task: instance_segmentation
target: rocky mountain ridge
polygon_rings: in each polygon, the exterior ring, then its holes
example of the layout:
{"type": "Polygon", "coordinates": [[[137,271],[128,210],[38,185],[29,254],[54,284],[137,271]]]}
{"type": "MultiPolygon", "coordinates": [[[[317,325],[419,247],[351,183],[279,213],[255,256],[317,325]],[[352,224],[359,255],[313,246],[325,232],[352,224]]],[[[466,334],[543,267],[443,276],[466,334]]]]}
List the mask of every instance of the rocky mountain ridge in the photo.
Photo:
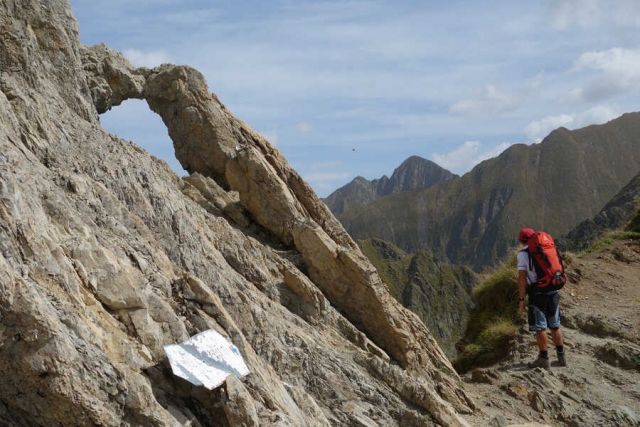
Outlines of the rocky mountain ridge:
{"type": "Polygon", "coordinates": [[[373,238],[385,240],[408,252],[415,253],[421,250],[428,250],[454,264],[468,264],[478,270],[504,259],[516,242],[517,232],[525,224],[537,229],[544,229],[556,236],[567,233],[583,220],[594,215],[625,185],[640,171],[640,113],[630,113],[603,125],[595,125],[572,131],[562,128],[555,130],[539,144],[529,146],[522,144],[513,145],[497,157],[483,162],[462,177],[437,184],[429,188],[387,195],[365,205],[353,206],[337,215],[347,231],[358,241],[373,238]]]}
{"type": "MultiPolygon", "coordinates": [[[[154,69],[134,68],[121,55],[103,46],[81,46],[78,27],[68,1],[5,0],[0,5],[0,312],[0,424],[12,427],[62,425],[183,426],[471,426],[547,423],[535,398],[543,393],[536,388],[517,398],[499,388],[480,389],[457,374],[423,323],[393,299],[379,275],[338,222],[276,149],[234,116],[209,91],[201,74],[189,67],[166,65],[154,69]],[[252,372],[243,381],[229,375],[225,385],[210,392],[172,375],[162,348],[212,328],[235,344],[252,372]],[[166,165],[134,144],[103,131],[98,115],[128,98],[143,98],[163,119],[174,143],[177,157],[191,175],[182,180],[166,165]],[[514,415],[514,402],[526,409],[514,415]]],[[[584,409],[593,393],[572,382],[565,393],[583,403],[568,407],[572,414],[584,409]]],[[[634,388],[634,376],[607,376],[622,393],[634,388]]],[[[582,420],[619,419],[598,417],[602,402],[588,405],[582,420]]],[[[638,412],[631,401],[627,406],[627,420],[638,412]]]]}

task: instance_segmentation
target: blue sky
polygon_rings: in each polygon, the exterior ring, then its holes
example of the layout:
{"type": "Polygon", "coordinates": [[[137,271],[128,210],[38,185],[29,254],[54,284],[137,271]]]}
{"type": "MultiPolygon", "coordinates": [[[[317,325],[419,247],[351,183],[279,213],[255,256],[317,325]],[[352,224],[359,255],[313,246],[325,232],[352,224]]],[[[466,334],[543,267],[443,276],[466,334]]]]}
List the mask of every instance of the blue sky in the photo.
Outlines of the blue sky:
{"type": "MultiPolygon", "coordinates": [[[[626,112],[640,111],[640,2],[593,0],[512,1],[324,0],[217,1],[211,0],[69,0],[80,25],[81,41],[88,45],[103,43],[125,54],[134,65],[151,67],[164,62],[189,65],[203,73],[210,88],[234,115],[251,126],[282,151],[289,162],[322,198],[359,175],[371,180],[390,173],[412,154],[427,158],[458,174],[464,174],[480,161],[495,156],[513,143],[537,143],[558,126],[574,129],[611,120],[626,112]]],[[[168,162],[179,175],[184,175],[162,121],[141,101],[127,101],[101,117],[102,125],[110,132],[134,142],[168,162]]]]}

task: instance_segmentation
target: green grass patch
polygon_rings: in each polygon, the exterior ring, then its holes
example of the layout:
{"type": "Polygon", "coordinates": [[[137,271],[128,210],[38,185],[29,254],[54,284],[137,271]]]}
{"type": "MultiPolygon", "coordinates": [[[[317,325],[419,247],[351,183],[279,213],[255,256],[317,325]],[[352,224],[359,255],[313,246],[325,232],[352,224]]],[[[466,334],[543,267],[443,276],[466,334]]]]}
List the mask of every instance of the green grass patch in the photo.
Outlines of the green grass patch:
{"type": "Polygon", "coordinates": [[[588,254],[597,250],[607,247],[615,241],[622,240],[635,240],[640,239],[640,232],[636,231],[622,230],[614,231],[605,234],[582,253],[584,255],[588,254]]]}
{"type": "Polygon", "coordinates": [[[631,232],[640,233],[640,210],[638,210],[635,214],[635,216],[625,228],[625,230],[631,232]]]}
{"type": "Polygon", "coordinates": [[[507,355],[518,332],[521,315],[519,311],[518,298],[516,261],[514,256],[510,261],[498,268],[476,287],[473,292],[476,304],[469,317],[463,339],[458,343],[459,355],[453,362],[454,367],[459,373],[463,373],[475,367],[489,365],[497,362],[507,355]]]}

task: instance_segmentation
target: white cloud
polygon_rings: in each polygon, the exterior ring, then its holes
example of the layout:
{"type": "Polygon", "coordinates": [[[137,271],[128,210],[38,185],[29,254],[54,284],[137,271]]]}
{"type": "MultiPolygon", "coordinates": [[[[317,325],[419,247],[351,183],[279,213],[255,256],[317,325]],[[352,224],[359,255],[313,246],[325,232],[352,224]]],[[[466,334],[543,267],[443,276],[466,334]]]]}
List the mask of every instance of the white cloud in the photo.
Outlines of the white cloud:
{"type": "Polygon", "coordinates": [[[520,98],[516,94],[503,91],[493,85],[485,85],[476,98],[459,101],[450,107],[450,111],[454,113],[462,113],[476,115],[475,114],[510,111],[516,109],[520,102],[520,98]]]}
{"type": "Polygon", "coordinates": [[[595,124],[602,124],[621,116],[623,112],[609,105],[598,105],[583,112],[576,115],[571,129],[575,129],[595,124]]]}
{"type": "Polygon", "coordinates": [[[297,124],[296,127],[299,132],[303,134],[307,134],[311,132],[313,128],[313,127],[310,123],[306,122],[301,122],[297,124]]]}
{"type": "Polygon", "coordinates": [[[148,52],[143,52],[139,50],[135,49],[126,49],[123,53],[132,64],[137,67],[147,67],[152,68],[160,65],[164,63],[169,63],[173,62],[169,54],[163,50],[154,51],[148,52]]]}
{"type": "Polygon", "coordinates": [[[534,143],[539,143],[550,133],[559,127],[564,127],[571,130],[587,126],[593,124],[601,124],[616,118],[622,114],[617,108],[607,105],[599,105],[578,114],[564,114],[546,117],[541,120],[529,123],[525,128],[525,132],[530,141],[534,143]]]}
{"type": "Polygon", "coordinates": [[[583,86],[573,89],[569,96],[570,100],[575,102],[598,101],[631,91],[640,91],[640,49],[633,50],[618,48],[614,48],[604,51],[595,51],[583,53],[574,63],[568,73],[577,73],[585,71],[594,71],[600,74],[583,86]]]}
{"type": "Polygon", "coordinates": [[[484,86],[474,98],[459,101],[453,104],[449,109],[450,112],[474,115],[482,114],[501,113],[514,111],[521,107],[531,94],[539,92],[544,74],[541,71],[524,83],[521,88],[510,91],[503,90],[494,85],[488,84],[484,86]]]}
{"type": "Polygon", "coordinates": [[[592,30],[601,27],[611,27],[615,28],[634,27],[640,26],[640,4],[635,0],[618,0],[614,1],[606,0],[548,0],[548,12],[552,28],[564,31],[575,27],[592,30]]]}
{"type": "Polygon", "coordinates": [[[583,53],[573,65],[570,71],[579,71],[585,69],[590,69],[599,70],[612,75],[619,76],[627,80],[637,78],[640,74],[637,68],[640,63],[640,50],[634,50],[618,48],[617,47],[604,51],[595,51],[583,53]]]}
{"type": "Polygon", "coordinates": [[[491,148],[483,150],[482,144],[478,141],[467,141],[452,151],[444,154],[440,154],[436,153],[432,154],[432,160],[438,165],[455,173],[462,174],[468,171],[480,162],[498,155],[511,145],[510,143],[501,143],[491,148]]]}
{"type": "Polygon", "coordinates": [[[549,116],[537,121],[529,123],[525,128],[525,132],[530,141],[534,143],[538,143],[552,131],[560,127],[568,127],[573,121],[575,115],[567,114],[562,114],[555,116],[549,116]]]}

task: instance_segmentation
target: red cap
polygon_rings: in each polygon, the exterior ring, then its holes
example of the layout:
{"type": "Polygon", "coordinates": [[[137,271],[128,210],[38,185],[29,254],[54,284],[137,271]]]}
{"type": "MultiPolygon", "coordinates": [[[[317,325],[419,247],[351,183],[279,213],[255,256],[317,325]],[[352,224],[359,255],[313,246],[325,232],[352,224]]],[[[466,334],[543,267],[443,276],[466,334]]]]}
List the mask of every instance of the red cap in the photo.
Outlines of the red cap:
{"type": "Polygon", "coordinates": [[[521,230],[518,237],[520,242],[525,242],[534,234],[534,230],[530,228],[525,228],[521,230]]]}

